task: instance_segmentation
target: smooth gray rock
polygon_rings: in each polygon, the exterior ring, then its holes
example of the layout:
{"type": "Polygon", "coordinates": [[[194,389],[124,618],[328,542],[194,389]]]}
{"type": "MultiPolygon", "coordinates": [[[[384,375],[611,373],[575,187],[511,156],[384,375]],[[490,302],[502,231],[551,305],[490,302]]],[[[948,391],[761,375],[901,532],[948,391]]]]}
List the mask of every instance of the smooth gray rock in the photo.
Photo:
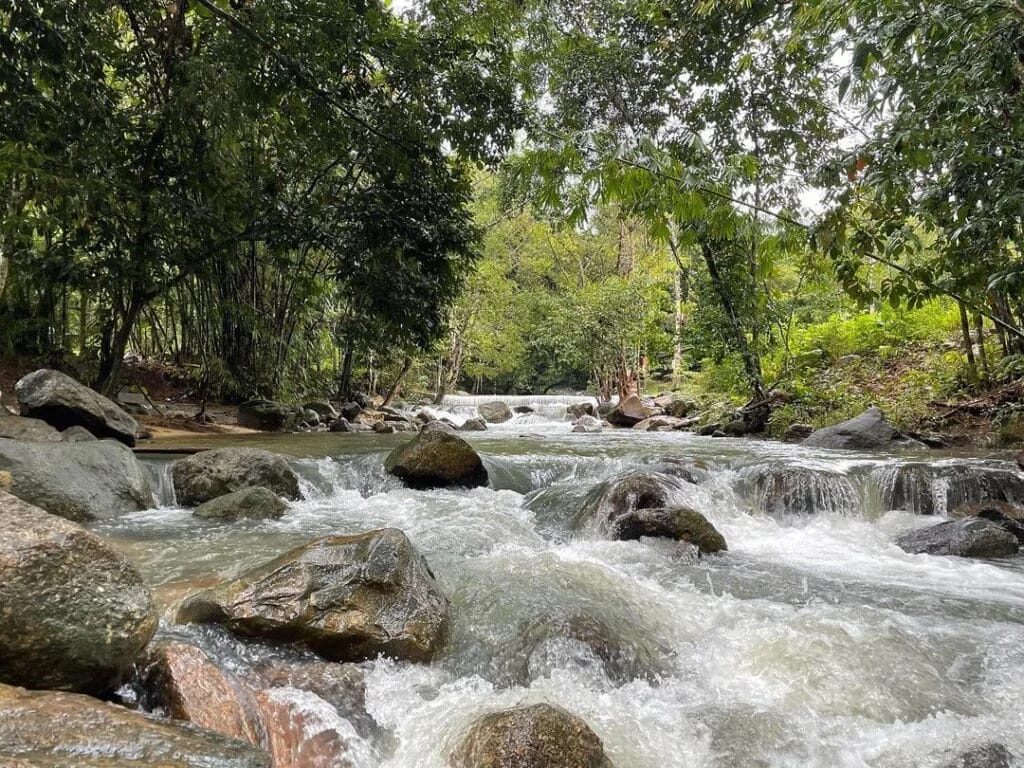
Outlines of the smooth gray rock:
{"type": "Polygon", "coordinates": [[[287,509],[287,503],[272,491],[262,487],[254,487],[239,490],[203,503],[194,510],[194,516],[206,519],[231,520],[243,518],[252,519],[276,519],[281,517],[287,509]]]}
{"type": "Polygon", "coordinates": [[[332,661],[352,661],[385,656],[420,661],[430,660],[446,638],[450,609],[448,599],[440,590],[424,558],[398,529],[382,529],[352,536],[330,536],[302,546],[218,586],[187,598],[178,612],[178,622],[218,623],[237,635],[301,644],[332,661]]]}
{"type": "Polygon", "coordinates": [[[803,446],[836,449],[848,449],[863,450],[901,448],[924,448],[923,444],[906,437],[887,422],[881,410],[875,406],[858,416],[843,422],[815,431],[801,442],[803,446]]]}
{"type": "Polygon", "coordinates": [[[175,462],[172,467],[172,477],[178,503],[187,506],[195,506],[227,494],[247,488],[263,487],[287,499],[296,500],[301,498],[298,477],[283,457],[269,451],[253,448],[222,448],[201,452],[175,462]]]}
{"type": "Polygon", "coordinates": [[[0,470],[8,471],[13,479],[10,493],[53,514],[78,522],[110,518],[153,507],[153,492],[149,473],[128,447],[114,441],[37,443],[0,439],[0,470]]]}
{"type": "Polygon", "coordinates": [[[513,412],[505,402],[498,401],[479,404],[477,409],[481,418],[486,422],[491,423],[502,423],[508,421],[513,418],[513,412]]]}
{"type": "Polygon", "coordinates": [[[486,423],[482,419],[474,418],[466,420],[459,429],[462,431],[486,431],[487,429],[486,423]]]}
{"type": "Polygon", "coordinates": [[[304,418],[303,409],[271,400],[254,399],[246,402],[239,406],[238,419],[239,426],[261,431],[286,431],[294,428],[304,418]]]}
{"type": "Polygon", "coordinates": [[[444,487],[472,487],[487,486],[488,475],[478,454],[466,441],[456,435],[438,431],[423,431],[411,442],[392,451],[385,460],[385,468],[388,473],[402,480],[411,487],[426,489],[444,487]]]}
{"type": "Polygon", "coordinates": [[[1019,551],[1020,545],[1016,537],[997,522],[982,518],[972,517],[945,522],[909,532],[899,537],[896,544],[909,553],[982,558],[998,558],[1012,556],[1019,551]]]}
{"type": "Polygon", "coordinates": [[[0,491],[0,682],[38,689],[61,689],[99,695],[113,690],[130,671],[131,665],[155,633],[158,618],[150,591],[129,561],[91,532],[0,491]]]}
{"type": "Polygon", "coordinates": [[[61,434],[64,442],[94,442],[98,439],[93,434],[83,427],[77,426],[72,426],[65,430],[61,434]]]}
{"type": "Polygon", "coordinates": [[[60,442],[64,437],[61,432],[46,422],[39,419],[8,415],[3,411],[0,415],[0,438],[37,442],[60,442]]]}
{"type": "Polygon", "coordinates": [[[43,420],[59,430],[63,430],[73,426],[81,426],[99,438],[110,437],[131,446],[135,444],[138,427],[137,421],[112,401],[63,373],[48,369],[41,369],[25,376],[16,383],[16,392],[22,415],[43,420]]]}

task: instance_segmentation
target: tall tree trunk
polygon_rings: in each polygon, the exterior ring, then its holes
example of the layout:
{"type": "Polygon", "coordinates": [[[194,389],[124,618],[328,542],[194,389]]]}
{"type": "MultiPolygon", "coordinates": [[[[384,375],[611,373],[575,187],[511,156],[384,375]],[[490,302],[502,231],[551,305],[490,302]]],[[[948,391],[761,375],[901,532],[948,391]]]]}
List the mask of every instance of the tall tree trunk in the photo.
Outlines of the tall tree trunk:
{"type": "Polygon", "coordinates": [[[765,394],[759,356],[749,343],[729,292],[709,243],[701,243],[701,250],[713,288],[724,310],[744,366],[744,370],[751,388],[755,400],[764,400],[765,394]]]}
{"type": "Polygon", "coordinates": [[[991,376],[985,347],[984,328],[984,321],[981,313],[975,312],[974,317],[975,328],[983,378],[987,382],[991,380],[991,376]]]}
{"type": "Polygon", "coordinates": [[[412,366],[413,360],[412,356],[406,355],[403,361],[403,365],[398,375],[388,391],[383,401],[382,406],[390,406],[399,389],[412,366]]]}
{"type": "Polygon", "coordinates": [[[116,393],[129,341],[136,322],[144,304],[143,296],[134,291],[127,307],[116,322],[112,320],[105,329],[98,374],[92,388],[111,398],[116,393]]]}
{"type": "Polygon", "coordinates": [[[352,374],[354,362],[354,344],[351,338],[347,338],[345,342],[345,348],[338,390],[340,398],[345,401],[351,400],[352,394],[352,374]]]}
{"type": "Polygon", "coordinates": [[[672,376],[674,384],[678,384],[681,378],[683,354],[683,342],[682,337],[684,324],[682,290],[682,277],[681,270],[677,267],[674,273],[673,288],[673,297],[674,317],[673,340],[672,376]]]}
{"type": "Polygon", "coordinates": [[[968,370],[972,386],[979,381],[978,370],[974,354],[971,333],[967,311],[965,306],[962,302],[958,302],[958,306],[963,340],[968,366],[968,370]]]}

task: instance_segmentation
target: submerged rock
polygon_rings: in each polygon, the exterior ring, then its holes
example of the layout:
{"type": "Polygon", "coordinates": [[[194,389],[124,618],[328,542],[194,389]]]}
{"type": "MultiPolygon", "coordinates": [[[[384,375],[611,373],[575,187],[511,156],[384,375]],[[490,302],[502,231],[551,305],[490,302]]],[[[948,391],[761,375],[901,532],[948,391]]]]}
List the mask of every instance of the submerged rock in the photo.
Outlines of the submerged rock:
{"type": "Polygon", "coordinates": [[[1011,768],[1015,765],[1013,754],[1002,744],[994,742],[975,747],[962,753],[949,762],[944,764],[943,768],[1011,768]]]}
{"type": "Polygon", "coordinates": [[[653,537],[668,538],[693,544],[703,554],[716,553],[727,549],[726,541],[719,531],[700,513],[684,507],[637,509],[626,513],[612,520],[610,524],[610,532],[613,538],[621,540],[634,540],[643,537],[653,537]]]}
{"type": "Polygon", "coordinates": [[[597,411],[593,403],[589,402],[573,404],[566,407],[566,416],[570,418],[580,418],[584,416],[597,417],[597,411]]]}
{"type": "Polygon", "coordinates": [[[402,480],[411,487],[425,489],[455,486],[470,487],[487,486],[488,475],[478,454],[466,441],[455,435],[437,431],[423,431],[411,442],[394,450],[387,456],[384,466],[388,473],[402,480]]]}
{"type": "Polygon", "coordinates": [[[193,514],[197,517],[211,519],[231,520],[240,518],[259,519],[279,519],[287,509],[287,503],[276,494],[264,487],[254,487],[240,490],[205,502],[197,507],[193,514]]]}
{"type": "Polygon", "coordinates": [[[1015,536],[1020,543],[1024,546],[1024,506],[999,501],[965,503],[953,511],[952,518],[970,518],[975,517],[993,521],[1015,536]]]}
{"type": "Polygon", "coordinates": [[[118,684],[157,629],[157,616],[152,597],[139,572],[122,556],[89,531],[0,491],[0,681],[32,688],[70,690],[99,695],[109,691],[118,684]]]}
{"type": "Polygon", "coordinates": [[[8,415],[4,412],[0,412],[0,438],[37,442],[58,442],[63,440],[63,434],[46,422],[38,419],[8,415]]]}
{"type": "Polygon", "coordinates": [[[1011,556],[1019,551],[1020,545],[1016,537],[997,522],[981,518],[967,518],[945,522],[929,527],[908,532],[897,539],[897,544],[904,550],[913,554],[926,554],[981,558],[997,558],[1011,556]]]}
{"type": "Polygon", "coordinates": [[[656,509],[674,506],[673,502],[683,488],[683,481],[660,473],[645,471],[631,471],[612,478],[596,486],[589,494],[578,517],[579,524],[588,526],[607,533],[613,521],[632,511],[640,509],[656,509]]]}
{"type": "Polygon", "coordinates": [[[281,456],[262,449],[248,448],[222,448],[201,452],[175,462],[172,467],[172,477],[177,500],[181,505],[192,506],[247,488],[262,487],[291,500],[301,499],[298,476],[281,456]]]}
{"type": "Polygon", "coordinates": [[[618,427],[632,427],[653,415],[652,410],[636,395],[631,395],[620,401],[613,409],[608,412],[605,418],[612,425],[618,427]]]}
{"type": "Polygon", "coordinates": [[[969,503],[994,501],[1024,503],[1024,479],[1018,473],[1001,468],[982,466],[972,463],[934,464],[911,462],[880,467],[872,472],[872,478],[878,489],[881,507],[885,510],[904,510],[919,514],[945,513],[969,503]]]}
{"type": "Polygon", "coordinates": [[[875,406],[858,416],[843,422],[815,431],[802,442],[803,446],[836,449],[879,450],[895,448],[923,448],[924,444],[906,437],[887,422],[881,410],[875,406]]]}
{"type": "Polygon", "coordinates": [[[4,756],[13,756],[31,766],[47,768],[120,768],[127,766],[156,768],[271,768],[271,760],[268,754],[248,744],[187,724],[144,715],[79,694],[35,691],[0,685],[0,764],[6,765],[4,756]]]}
{"type": "Polygon", "coordinates": [[[138,427],[136,420],[112,401],[65,374],[54,370],[43,369],[27,375],[16,383],[16,392],[22,415],[40,419],[60,430],[79,425],[98,437],[110,437],[131,446],[135,444],[138,427]]]}
{"type": "Polygon", "coordinates": [[[745,468],[741,471],[739,487],[750,497],[756,509],[766,514],[780,516],[795,514],[836,513],[849,513],[858,510],[861,504],[861,497],[850,478],[838,471],[816,467],[771,463],[766,463],[745,468]]]}
{"type": "Polygon", "coordinates": [[[257,399],[246,402],[239,406],[238,417],[239,426],[261,431],[286,431],[295,427],[304,417],[303,409],[275,401],[257,399]]]}
{"type": "Polygon", "coordinates": [[[583,720],[560,708],[548,704],[520,705],[519,706],[485,715],[472,724],[462,742],[451,755],[450,761],[454,768],[612,768],[612,763],[604,753],[602,741],[583,720]]]}
{"type": "Polygon", "coordinates": [[[293,550],[268,563],[249,570],[237,578],[187,598],[178,612],[178,622],[220,623],[235,634],[301,644],[328,659],[339,661],[361,660],[381,655],[419,661],[430,660],[446,639],[450,606],[423,558],[401,530],[383,529],[352,536],[328,536],[293,550]]]}
{"type": "Polygon", "coordinates": [[[460,427],[461,431],[486,431],[487,427],[485,422],[481,419],[476,418],[472,418],[466,420],[460,427]]]}
{"type": "Polygon", "coordinates": [[[55,515],[79,522],[110,518],[151,507],[154,503],[150,474],[129,448],[119,443],[108,441],[62,443],[37,443],[0,439],[0,470],[10,473],[12,480],[10,493],[55,515]]]}
{"type": "Polygon", "coordinates": [[[502,423],[508,421],[513,418],[513,412],[505,402],[498,401],[479,404],[477,409],[481,418],[486,422],[491,423],[502,423]]]}

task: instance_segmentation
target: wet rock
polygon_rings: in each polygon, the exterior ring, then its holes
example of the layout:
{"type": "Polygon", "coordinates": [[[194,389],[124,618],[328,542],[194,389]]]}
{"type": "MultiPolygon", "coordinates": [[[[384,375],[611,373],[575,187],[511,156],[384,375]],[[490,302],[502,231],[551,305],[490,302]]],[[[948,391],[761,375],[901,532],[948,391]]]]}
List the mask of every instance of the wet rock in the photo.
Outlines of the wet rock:
{"type": "Polygon", "coordinates": [[[684,507],[672,508],[644,509],[632,510],[612,520],[610,524],[610,532],[613,538],[621,540],[634,540],[644,537],[654,537],[667,538],[690,543],[697,547],[703,555],[727,550],[726,541],[719,531],[700,513],[684,507]]]}
{"type": "Polygon", "coordinates": [[[178,642],[158,642],[148,650],[145,659],[141,664],[140,683],[144,692],[142,703],[146,708],[160,710],[173,719],[187,721],[197,726],[259,746],[263,740],[263,725],[253,691],[238,679],[222,670],[204,651],[190,644],[178,642]]]}
{"type": "Polygon", "coordinates": [[[908,532],[897,539],[897,545],[909,553],[982,558],[997,558],[1011,556],[1019,551],[1020,545],[1016,537],[996,522],[981,518],[966,518],[941,523],[933,526],[908,532]]]}
{"type": "Polygon", "coordinates": [[[690,422],[684,419],[674,417],[665,415],[660,415],[647,418],[633,425],[632,429],[639,431],[678,431],[690,426],[690,422]]]}
{"type": "Polygon", "coordinates": [[[690,399],[671,394],[666,394],[653,399],[653,404],[663,410],[665,415],[681,419],[685,418],[695,411],[697,407],[697,403],[690,399]]]}
{"type": "Polygon", "coordinates": [[[400,430],[393,424],[389,424],[382,421],[374,424],[373,427],[373,431],[379,434],[392,434],[400,430]]]}
{"type": "Polygon", "coordinates": [[[79,522],[110,518],[151,507],[154,503],[149,472],[126,446],[113,441],[37,443],[0,439],[0,470],[10,473],[12,480],[11,493],[55,515],[79,522]]]}
{"type": "Polygon", "coordinates": [[[238,417],[238,424],[243,427],[256,430],[274,432],[292,430],[303,418],[303,410],[286,404],[269,400],[255,399],[246,402],[239,406],[238,417]]]}
{"type": "Polygon", "coordinates": [[[247,488],[262,487],[291,500],[301,499],[298,477],[282,456],[261,449],[249,448],[223,448],[201,452],[175,462],[172,467],[172,478],[178,503],[187,506],[195,506],[230,493],[247,488]]]}
{"type": "Polygon", "coordinates": [[[347,420],[352,421],[358,417],[363,412],[363,406],[362,406],[355,402],[347,402],[340,407],[340,415],[347,420]]]}
{"type": "Polygon", "coordinates": [[[256,519],[276,519],[281,517],[287,509],[287,503],[273,492],[263,487],[254,487],[240,490],[205,502],[195,509],[193,514],[197,517],[209,519],[232,520],[241,518],[256,519]]]}
{"type": "Polygon", "coordinates": [[[572,431],[575,433],[599,433],[603,431],[603,422],[599,419],[595,417],[587,415],[578,417],[572,431]]]}
{"type": "Polygon", "coordinates": [[[24,376],[16,385],[16,392],[22,415],[43,420],[59,430],[63,430],[73,426],[82,426],[97,437],[110,437],[131,446],[135,444],[138,425],[135,419],[110,400],[63,373],[46,368],[24,376]]]}
{"type": "Polygon", "coordinates": [[[699,428],[696,433],[699,436],[714,436],[716,432],[721,432],[722,425],[716,422],[705,425],[699,428]]]}
{"type": "Polygon", "coordinates": [[[722,430],[726,435],[734,437],[740,437],[745,435],[748,431],[748,426],[745,420],[741,418],[733,419],[724,424],[722,430]]]}
{"type": "Polygon", "coordinates": [[[372,431],[372,428],[362,424],[353,424],[343,416],[332,422],[329,427],[329,431],[334,432],[348,433],[372,431]]]}
{"type": "Polygon", "coordinates": [[[402,480],[410,487],[424,489],[455,486],[468,487],[487,486],[488,475],[478,454],[467,442],[455,435],[437,431],[423,431],[411,442],[392,451],[385,460],[385,468],[388,473],[402,480]]]}
{"type": "Polygon", "coordinates": [[[1024,470],[1024,450],[1016,456],[1016,462],[1018,466],[1021,470],[1024,470]]]}
{"type": "Polygon", "coordinates": [[[0,682],[40,689],[59,689],[101,695],[117,685],[156,631],[157,617],[152,597],[140,574],[125,558],[87,530],[0,491],[0,682]]]}
{"type": "Polygon", "coordinates": [[[472,418],[466,420],[460,427],[460,431],[486,431],[487,427],[485,422],[481,419],[476,418],[472,418]]]}
{"type": "Polygon", "coordinates": [[[4,411],[0,416],[0,438],[37,442],[60,442],[63,438],[62,433],[44,421],[38,419],[8,415],[4,411]]]}
{"type": "Polygon", "coordinates": [[[0,763],[5,765],[3,756],[12,754],[29,765],[47,768],[123,768],[130,766],[158,768],[271,768],[271,759],[265,752],[245,743],[187,724],[144,715],[79,694],[35,691],[0,685],[0,763]]]}
{"type": "Polygon", "coordinates": [[[481,418],[486,422],[491,423],[503,423],[513,418],[513,413],[506,403],[499,401],[480,404],[477,409],[481,418]]]}
{"type": "Polygon", "coordinates": [[[523,405],[516,406],[511,410],[516,414],[525,415],[530,414],[535,412],[535,409],[529,406],[523,405]]]}
{"type": "Polygon", "coordinates": [[[908,438],[903,435],[887,422],[881,410],[875,406],[858,416],[835,425],[817,430],[803,441],[803,445],[810,447],[865,450],[924,447],[923,444],[908,438]]]}
{"type": "MultiPolygon", "coordinates": [[[[94,442],[98,439],[93,434],[83,427],[77,426],[72,426],[65,430],[61,433],[63,442],[94,442]]],[[[141,436],[145,437],[144,430],[140,430],[141,436]]]]}
{"type": "Polygon", "coordinates": [[[800,443],[813,433],[814,429],[811,424],[795,423],[788,426],[783,435],[782,440],[788,443],[800,443]]]}
{"type": "Polygon", "coordinates": [[[597,411],[593,403],[586,402],[568,405],[566,409],[566,416],[572,418],[579,418],[585,416],[596,417],[597,411]]]}
{"type": "Polygon", "coordinates": [[[836,513],[853,513],[861,507],[861,497],[851,480],[844,474],[834,470],[816,467],[771,463],[755,465],[741,470],[739,489],[749,497],[757,510],[766,514],[780,516],[795,514],[836,513]]]}
{"type": "Polygon", "coordinates": [[[953,518],[966,518],[975,517],[989,520],[996,523],[1015,536],[1020,543],[1024,546],[1024,506],[998,501],[965,503],[952,512],[953,518]]]}
{"type": "Polygon", "coordinates": [[[304,404],[303,408],[308,411],[312,411],[316,413],[321,421],[325,423],[329,423],[338,418],[339,414],[330,402],[325,401],[311,401],[304,404]]]}
{"type": "Polygon", "coordinates": [[[366,695],[365,676],[362,670],[353,665],[311,660],[297,661],[276,660],[262,664],[251,671],[249,677],[259,688],[294,688],[309,691],[330,704],[341,716],[350,721],[361,736],[368,737],[379,732],[379,727],[366,709],[366,695]]]}
{"type": "Polygon", "coordinates": [[[548,704],[520,705],[519,706],[485,715],[472,724],[463,740],[449,758],[453,768],[612,768],[612,763],[604,753],[602,741],[583,720],[560,708],[548,704]]]}
{"type": "Polygon", "coordinates": [[[449,619],[449,605],[423,558],[400,530],[383,529],[352,536],[330,536],[304,545],[216,587],[186,599],[178,613],[178,622],[220,623],[235,634],[300,644],[331,660],[359,660],[382,655],[418,661],[429,660],[444,641],[449,619]]]}
{"type": "Polygon", "coordinates": [[[589,493],[578,516],[578,523],[608,533],[613,521],[637,509],[657,509],[675,506],[673,502],[682,490],[683,484],[675,478],[654,472],[644,471],[631,471],[601,483],[589,493]]]}
{"type": "Polygon", "coordinates": [[[1015,765],[1013,754],[1002,744],[994,742],[975,747],[962,753],[949,762],[944,764],[943,768],[1011,768],[1015,765]]]}
{"type": "Polygon", "coordinates": [[[364,759],[349,754],[352,750],[344,731],[352,728],[313,694],[295,690],[273,689],[257,691],[255,695],[266,730],[264,745],[271,757],[274,768],[345,768],[365,765],[364,759]]]}
{"type": "Polygon", "coordinates": [[[651,409],[636,395],[631,395],[619,402],[605,417],[610,424],[617,427],[631,427],[653,415],[651,409]]]}
{"type": "Polygon", "coordinates": [[[939,465],[915,462],[880,467],[872,472],[872,478],[878,487],[882,508],[910,511],[916,514],[931,514],[953,510],[969,502],[996,501],[1024,503],[1024,478],[1014,471],[968,463],[946,464],[939,465]]]}
{"type": "Polygon", "coordinates": [[[426,431],[430,432],[434,431],[452,434],[457,430],[451,424],[438,420],[433,420],[424,424],[420,429],[420,431],[426,431]]]}

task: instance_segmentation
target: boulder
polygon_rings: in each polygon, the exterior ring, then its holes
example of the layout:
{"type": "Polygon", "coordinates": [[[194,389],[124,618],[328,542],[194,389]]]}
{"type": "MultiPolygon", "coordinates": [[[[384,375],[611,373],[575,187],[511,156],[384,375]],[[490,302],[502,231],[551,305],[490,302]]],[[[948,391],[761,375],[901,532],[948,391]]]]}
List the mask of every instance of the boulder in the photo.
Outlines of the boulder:
{"type": "Polygon", "coordinates": [[[392,451],[385,460],[385,468],[388,473],[401,479],[410,487],[424,489],[455,486],[468,487],[487,486],[488,475],[478,454],[467,442],[455,435],[437,431],[423,431],[411,442],[392,451]]]}
{"type": "Polygon", "coordinates": [[[529,406],[523,405],[512,407],[512,411],[516,414],[524,415],[534,413],[535,409],[529,406]]]}
{"type": "Polygon", "coordinates": [[[692,423],[687,420],[665,415],[652,416],[633,425],[632,429],[639,431],[676,431],[684,429],[692,423]]]}
{"type": "Polygon", "coordinates": [[[459,429],[462,431],[486,431],[487,427],[484,420],[477,418],[466,419],[459,429]]]}
{"type": "Polygon", "coordinates": [[[743,468],[740,472],[739,488],[750,498],[756,511],[777,516],[815,514],[819,513],[848,514],[857,512],[862,507],[862,499],[857,487],[848,475],[834,469],[780,461],[757,464],[743,468]]]}
{"type": "Polygon", "coordinates": [[[451,424],[435,419],[424,424],[420,429],[420,431],[434,432],[434,431],[452,434],[457,430],[451,424]]]}
{"type": "Polygon", "coordinates": [[[718,530],[700,513],[685,507],[642,509],[633,510],[613,519],[610,523],[610,532],[613,538],[621,540],[634,540],[644,537],[654,537],[667,538],[690,543],[697,547],[701,554],[708,554],[727,550],[727,546],[724,538],[718,530]]]}
{"type": "Polygon", "coordinates": [[[974,517],[989,520],[996,523],[1015,536],[1020,544],[1024,546],[1024,507],[1004,501],[988,501],[986,502],[974,502],[963,504],[953,511],[952,516],[956,518],[969,518],[974,517]]]}
{"type": "Polygon", "coordinates": [[[683,482],[672,477],[655,472],[641,471],[630,471],[599,484],[589,493],[577,518],[577,527],[586,527],[606,533],[610,532],[612,523],[624,515],[638,509],[658,509],[677,506],[673,503],[683,488],[683,482]]]}
{"type": "Polygon", "coordinates": [[[574,433],[589,434],[595,434],[600,433],[604,430],[601,425],[591,426],[579,423],[578,423],[570,430],[574,433]]]}
{"type": "Polygon", "coordinates": [[[372,431],[372,428],[361,424],[353,424],[346,418],[342,416],[330,424],[329,429],[332,432],[338,432],[347,433],[372,431]]]}
{"type": "Polygon", "coordinates": [[[12,756],[35,768],[202,768],[271,768],[270,755],[248,744],[187,724],[145,715],[83,695],[63,692],[35,691],[0,685],[0,765],[9,765],[5,756],[12,756]]]}
{"type": "Polygon", "coordinates": [[[321,420],[318,412],[311,409],[303,409],[302,414],[302,424],[311,427],[319,426],[321,420]]]}
{"type": "Polygon", "coordinates": [[[605,418],[612,425],[618,427],[631,427],[653,415],[652,410],[636,395],[631,395],[620,401],[613,409],[608,412],[605,418]]]}
{"type": "Polygon", "coordinates": [[[245,488],[262,487],[291,500],[301,499],[298,476],[281,456],[265,450],[252,448],[222,448],[201,452],[175,462],[172,467],[172,477],[177,500],[183,506],[196,506],[205,502],[245,488]]]}
{"type": "Polygon", "coordinates": [[[925,528],[911,531],[899,537],[896,544],[911,554],[924,554],[982,558],[996,558],[1012,556],[1019,551],[1020,544],[1015,536],[998,523],[982,518],[973,517],[949,521],[925,528]]]}
{"type": "Polygon", "coordinates": [[[340,416],[350,421],[352,421],[358,417],[363,410],[364,407],[355,402],[347,402],[340,407],[340,416]]]}
{"type": "Polygon", "coordinates": [[[177,613],[178,622],[217,623],[238,635],[300,644],[333,661],[361,660],[381,655],[419,661],[429,660],[445,640],[450,607],[423,558],[399,529],[383,529],[352,536],[330,536],[297,548],[268,563],[249,570],[237,578],[187,598],[177,613]]]}
{"type": "Polygon", "coordinates": [[[737,418],[727,421],[722,428],[722,431],[726,433],[726,435],[734,437],[743,437],[748,431],[748,426],[745,420],[741,418],[737,418]]]}
{"type": "Polygon", "coordinates": [[[148,415],[152,413],[153,409],[149,402],[147,397],[141,392],[127,390],[123,390],[117,394],[116,400],[117,405],[130,414],[135,415],[148,415]]]}
{"type": "Polygon", "coordinates": [[[276,519],[281,517],[287,509],[287,503],[272,491],[262,487],[251,487],[230,493],[203,503],[196,508],[193,514],[197,517],[209,519],[232,520],[241,518],[256,519],[276,519]]]}
{"type": "Polygon", "coordinates": [[[338,413],[330,402],[324,400],[322,401],[311,401],[304,404],[303,408],[308,411],[316,412],[323,423],[328,423],[336,419],[339,415],[338,413]]]}
{"type": "Polygon", "coordinates": [[[560,708],[547,704],[536,704],[519,706],[485,715],[474,722],[460,744],[449,757],[453,768],[612,768],[612,763],[605,754],[601,740],[583,720],[560,708]]]}
{"type": "Polygon", "coordinates": [[[302,410],[279,402],[260,399],[255,399],[246,402],[239,406],[238,419],[238,424],[243,427],[261,431],[286,431],[294,428],[303,417],[302,410]]]}
{"type": "Polygon", "coordinates": [[[364,409],[372,406],[371,398],[365,393],[357,392],[352,398],[355,403],[364,409]]]}
{"type": "Polygon", "coordinates": [[[0,468],[12,476],[11,493],[55,515],[79,522],[110,518],[153,507],[153,492],[150,474],[129,448],[114,441],[37,443],[0,439],[0,468]]]}
{"type": "Polygon", "coordinates": [[[603,422],[594,416],[584,415],[577,418],[572,431],[575,433],[599,433],[603,431],[603,422]]]}
{"type": "Polygon", "coordinates": [[[481,418],[486,422],[491,423],[502,423],[508,421],[513,418],[513,412],[505,402],[495,401],[480,404],[477,409],[481,418]]]}
{"type": "Polygon", "coordinates": [[[908,438],[903,435],[887,422],[881,410],[873,406],[860,415],[846,421],[815,431],[802,442],[804,446],[820,448],[867,450],[901,448],[921,448],[923,444],[908,438]]]}
{"type": "Polygon", "coordinates": [[[699,436],[709,436],[711,437],[716,436],[716,433],[720,433],[724,436],[725,432],[721,432],[722,423],[714,422],[701,427],[695,432],[699,436]]]}
{"type": "Polygon", "coordinates": [[[382,421],[374,424],[373,427],[373,431],[379,434],[392,434],[400,431],[396,425],[387,423],[382,421]]]}
{"type": "Polygon", "coordinates": [[[579,418],[585,416],[596,417],[597,411],[593,403],[589,402],[568,405],[566,409],[566,416],[570,418],[579,418]]]}
{"type": "Polygon", "coordinates": [[[0,682],[40,689],[59,689],[100,695],[115,688],[157,629],[157,616],[152,597],[139,572],[122,556],[93,533],[0,491],[0,682]]]}
{"type": "Polygon", "coordinates": [[[1004,745],[997,742],[993,742],[975,747],[960,754],[950,761],[944,764],[942,768],[1012,768],[1015,764],[1013,755],[1004,745]]]}
{"type": "Polygon", "coordinates": [[[8,415],[4,411],[0,416],[0,438],[36,442],[60,442],[63,438],[62,433],[44,421],[38,419],[8,415]]]}
{"type": "Polygon", "coordinates": [[[800,443],[812,434],[815,431],[812,425],[800,423],[789,424],[782,437],[783,441],[789,443],[800,443]]]}
{"type": "Polygon", "coordinates": [[[22,415],[43,420],[59,430],[63,430],[73,426],[82,426],[98,437],[110,437],[131,446],[135,444],[138,427],[136,420],[113,402],[67,375],[53,370],[43,369],[27,375],[16,383],[16,392],[22,415]]]}

